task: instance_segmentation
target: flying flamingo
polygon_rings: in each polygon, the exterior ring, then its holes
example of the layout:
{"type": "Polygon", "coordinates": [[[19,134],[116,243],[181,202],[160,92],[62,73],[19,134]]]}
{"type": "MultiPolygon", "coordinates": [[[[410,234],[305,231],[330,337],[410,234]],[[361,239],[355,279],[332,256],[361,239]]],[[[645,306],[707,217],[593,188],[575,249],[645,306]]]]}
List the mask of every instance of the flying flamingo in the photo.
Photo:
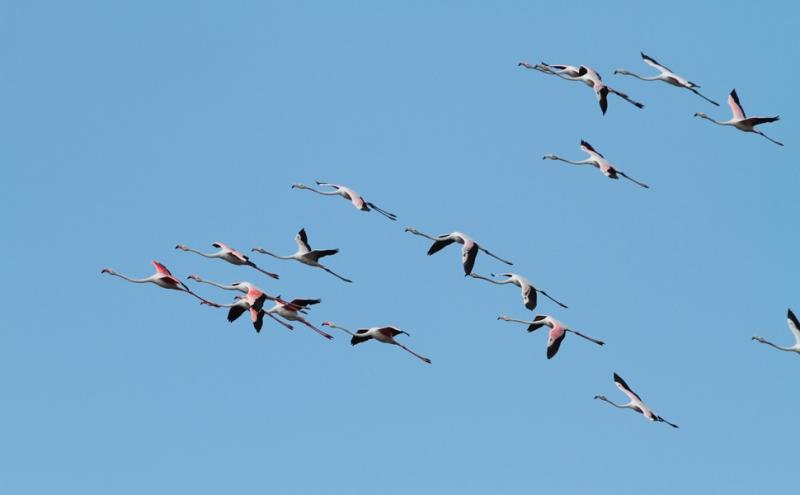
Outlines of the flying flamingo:
{"type": "Polygon", "coordinates": [[[238,266],[249,266],[274,279],[280,278],[277,274],[266,271],[260,268],[246,256],[227,245],[220,242],[214,242],[212,245],[220,250],[214,253],[204,253],[182,244],[175,245],[175,249],[186,251],[193,252],[207,258],[218,258],[238,266]]]}
{"type": "MultiPolygon", "coordinates": [[[[242,292],[246,294],[246,297],[238,296],[235,297],[235,302],[230,304],[220,304],[219,307],[226,307],[230,308],[228,315],[228,321],[233,322],[246,311],[250,312],[252,322],[257,332],[260,332],[263,324],[263,317],[265,313],[262,308],[265,300],[276,300],[276,298],[269,295],[250,282],[238,282],[228,285],[223,284],[202,278],[197,275],[189,275],[188,278],[201,283],[205,283],[222,289],[242,292]]],[[[294,328],[270,314],[268,316],[287,328],[291,330],[294,328]]]]}
{"type": "Polygon", "coordinates": [[[404,231],[435,241],[426,254],[430,256],[447,246],[455,242],[463,245],[462,252],[462,262],[465,273],[465,275],[469,275],[472,271],[478,251],[482,251],[488,255],[508,265],[514,264],[497,256],[481,246],[468,236],[460,232],[454,232],[437,236],[432,236],[421,232],[412,227],[408,227],[404,231]]]}
{"type": "Polygon", "coordinates": [[[608,105],[607,98],[609,94],[614,94],[640,109],[644,107],[642,103],[635,101],[626,94],[616,90],[603,83],[600,75],[593,69],[584,65],[578,67],[566,65],[551,65],[543,62],[535,66],[540,70],[570,81],[578,81],[582,82],[593,89],[602,112],[605,115],[608,105]]]}
{"type": "Polygon", "coordinates": [[[252,251],[268,255],[279,259],[290,260],[296,260],[307,265],[320,268],[346,282],[352,282],[352,281],[339,275],[320,263],[319,262],[320,258],[338,253],[339,249],[319,250],[312,250],[308,242],[308,238],[305,230],[303,227],[295,237],[295,240],[298,246],[298,251],[292,255],[286,256],[277,255],[267,251],[259,247],[253,248],[252,251]]]}
{"type": "Polygon", "coordinates": [[[315,327],[299,314],[308,306],[320,303],[322,299],[294,299],[288,302],[282,299],[279,295],[275,300],[275,306],[265,311],[269,316],[275,314],[287,320],[299,322],[307,326],[327,339],[332,339],[333,336],[315,327]]]}
{"type": "Polygon", "coordinates": [[[558,351],[562,342],[566,336],[567,332],[573,333],[596,344],[601,346],[605,344],[603,341],[597,340],[571,329],[551,316],[545,315],[536,315],[533,321],[528,321],[513,319],[507,316],[499,316],[498,320],[521,323],[529,325],[527,329],[528,332],[533,332],[544,326],[550,327],[547,346],[547,359],[553,358],[558,351]]]}
{"type": "Polygon", "coordinates": [[[172,275],[170,271],[162,264],[157,261],[153,260],[152,263],[156,269],[156,273],[148,277],[138,279],[129,277],[121,274],[109,268],[104,268],[100,273],[105,273],[122,278],[130,282],[137,283],[152,283],[162,288],[176,290],[185,292],[195,297],[200,300],[202,304],[208,305],[214,307],[220,307],[215,303],[213,303],[199,296],[190,289],[182,282],[172,275]]]}
{"type": "Polygon", "coordinates": [[[315,181],[318,186],[329,187],[334,190],[328,191],[321,191],[300,183],[293,184],[290,188],[306,189],[322,195],[338,195],[352,202],[355,207],[362,211],[369,211],[373,209],[387,218],[393,221],[397,219],[395,214],[389,212],[378,207],[373,203],[366,201],[362,196],[352,189],[341,185],[315,181]]]}
{"type": "Polygon", "coordinates": [[[729,95],[728,102],[733,115],[731,119],[727,121],[717,121],[702,112],[698,112],[693,115],[696,117],[700,117],[722,126],[732,126],[741,131],[755,133],[760,135],[777,145],[784,146],[783,143],[774,140],[755,128],[755,126],[765,123],[771,123],[779,120],[780,116],[768,117],[753,117],[747,118],[743,108],[740,103],[738,96],[734,88],[729,95]]]}
{"type": "Polygon", "coordinates": [[[557,160],[576,165],[590,165],[598,168],[606,177],[617,180],[619,175],[644,188],[649,188],[649,186],[632,178],[623,172],[617,169],[586,141],[582,140],[580,146],[582,150],[591,156],[581,161],[574,161],[562,158],[552,154],[544,155],[542,159],[557,160]]]}
{"type": "Polygon", "coordinates": [[[795,340],[794,346],[786,347],[779,346],[770,342],[759,336],[752,337],[752,339],[764,344],[766,344],[782,351],[794,352],[800,354],[800,322],[790,308],[787,313],[788,325],[790,330],[794,336],[795,340]]]}
{"type": "Polygon", "coordinates": [[[398,346],[424,362],[430,364],[431,360],[414,352],[396,340],[395,337],[400,334],[410,335],[408,333],[393,326],[375,327],[359,329],[354,333],[329,321],[321,323],[323,326],[327,326],[331,328],[337,328],[344,331],[352,336],[351,341],[351,345],[355,345],[369,340],[374,339],[380,342],[398,346]]]}
{"type": "Polygon", "coordinates": [[[689,90],[716,106],[720,105],[697,91],[700,86],[676,74],[667,67],[660,64],[654,59],[641,52],[640,54],[645,63],[660,71],[659,75],[647,77],[640,76],[625,69],[619,69],[615,70],[614,74],[618,74],[632,76],[644,81],[662,81],[674,86],[684,88],[689,90]]]}
{"type": "Polygon", "coordinates": [[[650,421],[663,422],[675,428],[680,428],[676,425],[657,415],[645,405],[641,399],[627,384],[618,374],[614,373],[614,382],[620,390],[630,398],[629,402],[625,404],[616,404],[602,395],[595,396],[594,399],[602,400],[618,408],[625,409],[631,409],[641,414],[650,421]]]}
{"type": "Polygon", "coordinates": [[[473,273],[469,275],[477,279],[481,279],[497,285],[512,284],[520,288],[524,306],[530,310],[535,309],[537,304],[537,292],[540,293],[563,308],[567,308],[567,306],[553,298],[543,290],[538,289],[531,284],[529,280],[522,276],[514,273],[503,273],[498,275],[490,274],[493,277],[501,276],[506,278],[500,281],[473,273]]]}

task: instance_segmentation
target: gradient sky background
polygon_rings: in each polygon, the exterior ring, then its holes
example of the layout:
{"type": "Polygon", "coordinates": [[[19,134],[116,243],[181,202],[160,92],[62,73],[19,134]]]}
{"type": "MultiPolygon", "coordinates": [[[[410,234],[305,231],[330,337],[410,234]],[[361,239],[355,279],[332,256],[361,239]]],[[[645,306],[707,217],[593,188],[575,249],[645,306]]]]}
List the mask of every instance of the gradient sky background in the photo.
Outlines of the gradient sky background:
{"type": "MultiPolygon", "coordinates": [[[[797,469],[798,357],[751,342],[754,333],[787,345],[786,308],[799,310],[797,114],[796,80],[798,9],[791,2],[700,4],[525,2],[406,2],[393,6],[359,3],[133,1],[0,2],[2,177],[0,200],[6,255],[2,258],[0,492],[17,494],[264,493],[637,493],[727,493],[786,492],[797,469]],[[268,321],[261,333],[183,295],[99,274],[107,266],[134,277],[152,274],[151,259],[159,259],[181,278],[193,272],[225,282],[249,280],[286,297],[322,297],[311,318],[353,328],[393,323],[410,332],[407,345],[434,360],[426,366],[397,349],[372,342],[353,348],[343,334],[330,343],[301,326],[292,333],[268,321]],[[570,336],[555,359],[545,360],[546,334],[495,320],[499,314],[530,318],[515,289],[463,278],[456,247],[426,258],[427,241],[402,232],[407,225],[438,234],[460,229],[515,263],[514,269],[571,306],[565,311],[543,299],[537,309],[607,342],[604,349],[570,336]],[[256,261],[282,276],[277,283],[254,271],[172,249],[179,242],[207,250],[216,239],[246,251],[256,245],[287,254],[294,251],[293,235],[304,226],[314,247],[342,249],[328,264],[356,282],[349,286],[321,271],[256,255],[256,261]],[[612,85],[647,104],[641,111],[615,98],[603,118],[590,89],[516,67],[518,60],[591,65],[612,85]],[[698,110],[728,120],[725,96],[735,86],[748,115],[781,115],[782,121],[762,128],[787,147],[691,117],[698,110]],[[618,67],[649,74],[638,53],[644,51],[693,81],[724,106],[714,107],[687,91],[612,74],[618,67]],[[289,189],[290,183],[317,179],[347,184],[400,217],[398,222],[355,210],[343,200],[289,189]],[[540,160],[546,152],[582,160],[582,137],[651,190],[604,178],[598,171],[540,160]],[[592,400],[598,392],[624,402],[611,380],[618,371],[656,412],[682,426],[678,431],[592,400]]],[[[198,293],[227,302],[234,294],[195,284],[198,293]]],[[[476,273],[507,269],[488,257],[478,257],[476,273]]]]}

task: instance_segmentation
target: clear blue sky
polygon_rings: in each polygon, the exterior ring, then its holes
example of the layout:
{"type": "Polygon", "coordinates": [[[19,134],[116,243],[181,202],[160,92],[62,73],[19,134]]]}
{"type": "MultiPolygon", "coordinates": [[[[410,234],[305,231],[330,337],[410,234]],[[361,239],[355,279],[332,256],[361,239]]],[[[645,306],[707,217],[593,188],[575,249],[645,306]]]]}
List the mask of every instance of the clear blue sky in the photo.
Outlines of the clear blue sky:
{"type": "MultiPolygon", "coordinates": [[[[1,216],[4,242],[0,356],[0,492],[22,494],[259,493],[303,494],[508,493],[635,493],[640,485],[653,494],[786,492],[797,469],[798,357],[753,343],[752,334],[787,343],[786,308],[800,310],[798,237],[797,90],[797,7],[785,2],[571,4],[567,2],[415,2],[378,6],[365,3],[138,1],[0,2],[1,216]],[[372,342],[353,348],[342,335],[329,342],[300,327],[293,334],[269,322],[258,336],[246,321],[227,324],[223,311],[200,306],[184,295],[100,275],[103,266],[137,277],[151,274],[150,259],[159,259],[181,277],[194,273],[223,281],[250,280],[287,297],[322,297],[311,318],[353,327],[393,324],[409,331],[408,345],[434,360],[428,367],[395,348],[372,342]],[[409,225],[431,232],[466,231],[569,306],[565,311],[542,299],[539,309],[607,342],[604,349],[570,337],[555,360],[545,360],[546,335],[495,320],[501,314],[529,318],[516,290],[463,278],[456,247],[426,258],[427,242],[402,232],[409,225]],[[256,258],[283,277],[276,283],[251,270],[173,250],[178,241],[203,249],[216,239],[246,250],[257,245],[289,254],[302,226],[316,247],[342,249],[329,265],[355,281],[351,286],[302,265],[256,258]],[[647,104],[642,111],[613,98],[603,118],[589,89],[516,67],[518,60],[591,65],[612,85],[647,104]],[[781,115],[782,120],[763,129],[787,147],[691,117],[697,110],[727,120],[726,94],[735,86],[748,114],[781,115]],[[598,172],[540,159],[546,152],[582,159],[577,143],[584,137],[623,170],[653,186],[649,191],[603,178],[598,172]],[[290,183],[317,179],[347,184],[400,217],[397,223],[355,210],[343,201],[290,190],[290,183]],[[724,105],[718,109],[685,90],[613,75],[615,67],[649,73],[638,54],[644,51],[691,80],[724,105]],[[678,431],[592,400],[598,392],[623,401],[610,378],[618,371],[657,412],[682,426],[678,431]]],[[[505,265],[479,257],[476,272],[504,271],[505,265]]],[[[207,297],[228,301],[232,293],[197,287],[207,297]]]]}

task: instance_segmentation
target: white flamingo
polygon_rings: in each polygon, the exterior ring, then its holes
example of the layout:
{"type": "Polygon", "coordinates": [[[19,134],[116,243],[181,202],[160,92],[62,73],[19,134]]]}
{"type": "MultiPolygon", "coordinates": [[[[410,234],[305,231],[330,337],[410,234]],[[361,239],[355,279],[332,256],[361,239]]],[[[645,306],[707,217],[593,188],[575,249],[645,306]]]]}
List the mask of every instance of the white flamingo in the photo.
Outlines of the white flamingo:
{"type": "Polygon", "coordinates": [[[741,104],[734,88],[729,95],[728,102],[732,112],[732,118],[727,121],[718,121],[701,112],[694,113],[694,116],[703,118],[721,126],[731,126],[741,131],[755,133],[780,146],[784,144],[775,140],[755,128],[755,126],[765,123],[771,123],[779,120],[780,116],[768,117],[747,117],[741,104]]]}
{"type": "Polygon", "coordinates": [[[294,238],[298,246],[298,251],[291,255],[285,256],[277,255],[267,251],[259,247],[253,248],[252,251],[271,256],[278,259],[289,260],[294,260],[307,265],[320,268],[346,282],[353,282],[351,280],[341,276],[331,270],[319,262],[320,258],[333,255],[338,253],[339,249],[317,250],[312,250],[305,230],[303,227],[294,238]]]}
{"type": "Polygon", "coordinates": [[[676,425],[657,415],[643,403],[641,399],[627,384],[618,374],[614,373],[614,381],[618,388],[630,398],[629,402],[625,404],[617,404],[608,399],[603,395],[598,395],[593,398],[604,401],[618,408],[625,409],[631,409],[641,414],[650,421],[661,422],[665,423],[675,428],[680,428],[676,425]]]}
{"type": "Polygon", "coordinates": [[[567,306],[553,298],[545,291],[537,288],[526,278],[518,274],[512,273],[502,273],[498,275],[490,274],[493,277],[501,276],[506,278],[501,280],[497,280],[473,273],[469,275],[474,278],[483,280],[498,285],[511,284],[520,288],[524,306],[531,311],[537,307],[537,292],[548,298],[555,303],[564,308],[567,308],[567,306]]]}
{"type": "Polygon", "coordinates": [[[768,341],[762,337],[758,336],[753,336],[752,339],[764,344],[766,344],[782,351],[792,352],[800,354],[800,322],[790,308],[787,312],[787,318],[788,326],[795,339],[794,345],[787,347],[780,346],[768,341]]]}
{"type": "Polygon", "coordinates": [[[621,176],[634,183],[644,188],[650,187],[646,184],[634,179],[612,165],[603,155],[598,152],[586,141],[582,140],[580,144],[581,149],[590,156],[583,160],[575,161],[562,158],[553,154],[544,155],[542,160],[546,159],[562,161],[574,165],[590,165],[598,168],[606,177],[617,180],[620,175],[621,176]]]}
{"type": "Polygon", "coordinates": [[[423,233],[412,227],[409,227],[404,230],[409,233],[427,238],[434,241],[426,254],[430,256],[447,246],[453,243],[458,243],[463,245],[462,252],[462,264],[466,275],[469,275],[472,271],[478,251],[482,251],[488,255],[508,265],[514,264],[497,256],[481,246],[468,236],[460,232],[454,232],[438,236],[434,236],[423,233]]]}
{"type": "Polygon", "coordinates": [[[260,268],[245,255],[227,245],[220,242],[215,242],[211,244],[220,250],[214,253],[204,253],[182,244],[175,245],[175,249],[195,253],[207,258],[218,258],[238,266],[248,266],[253,268],[264,274],[276,279],[280,278],[277,274],[266,271],[260,268]]]}
{"type": "Polygon", "coordinates": [[[409,335],[408,333],[392,326],[375,327],[359,329],[354,333],[329,321],[325,321],[321,325],[342,330],[352,336],[350,344],[354,346],[360,343],[373,339],[383,343],[394,345],[399,347],[426,363],[430,364],[432,360],[418,354],[402,344],[395,339],[396,335],[404,334],[409,335]]]}
{"type": "Polygon", "coordinates": [[[334,190],[328,191],[321,191],[300,183],[293,184],[290,188],[304,189],[309,190],[318,194],[331,196],[338,195],[352,202],[353,206],[362,211],[370,211],[371,208],[391,220],[397,220],[396,215],[380,208],[373,203],[365,200],[362,196],[352,189],[345,186],[317,181],[315,181],[318,186],[329,187],[334,190]]]}
{"type": "Polygon", "coordinates": [[[605,115],[608,105],[607,96],[612,93],[640,109],[644,107],[644,104],[634,100],[624,93],[614,89],[603,83],[600,75],[593,69],[584,65],[578,67],[566,65],[553,65],[542,62],[535,67],[542,71],[570,81],[580,81],[592,88],[597,99],[602,112],[605,115]]]}
{"type": "Polygon", "coordinates": [[[654,59],[641,52],[640,54],[645,63],[660,71],[659,75],[651,76],[641,76],[629,71],[625,69],[618,69],[613,73],[618,74],[632,76],[644,81],[662,81],[674,86],[687,89],[716,106],[720,105],[697,91],[700,86],[676,74],[671,70],[665,66],[660,64],[654,59]]]}

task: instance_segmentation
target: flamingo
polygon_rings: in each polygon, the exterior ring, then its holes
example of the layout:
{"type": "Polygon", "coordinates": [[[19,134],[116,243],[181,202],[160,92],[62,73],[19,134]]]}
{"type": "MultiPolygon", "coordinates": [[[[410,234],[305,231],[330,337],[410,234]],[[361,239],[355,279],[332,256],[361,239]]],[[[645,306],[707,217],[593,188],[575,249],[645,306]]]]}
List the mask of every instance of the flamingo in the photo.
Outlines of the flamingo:
{"type": "Polygon", "coordinates": [[[275,306],[265,311],[269,316],[276,314],[287,320],[299,322],[307,326],[327,339],[332,339],[333,336],[315,327],[299,314],[308,306],[320,303],[322,299],[294,299],[288,302],[282,299],[279,295],[275,300],[275,306]]]}
{"type": "Polygon", "coordinates": [[[640,76],[625,69],[619,69],[615,70],[614,74],[618,74],[632,76],[644,81],[662,81],[674,86],[687,89],[716,106],[720,105],[697,91],[700,86],[676,74],[670,69],[665,66],[660,64],[654,59],[641,52],[640,54],[645,63],[660,71],[659,75],[647,77],[640,76]]]}
{"type": "Polygon", "coordinates": [[[566,309],[567,306],[553,298],[543,290],[537,289],[529,280],[522,276],[514,273],[502,273],[498,275],[490,274],[493,277],[501,276],[506,278],[500,281],[473,273],[469,275],[474,278],[484,280],[497,285],[512,284],[520,288],[524,306],[530,310],[535,309],[537,304],[537,292],[543,295],[560,306],[566,309]]]}
{"type": "Polygon", "coordinates": [[[769,345],[781,351],[794,352],[800,354],[800,322],[790,308],[787,313],[788,326],[795,339],[794,345],[787,347],[779,346],[770,342],[759,336],[753,336],[752,339],[764,344],[769,345]]]}
{"type": "Polygon", "coordinates": [[[220,250],[214,253],[204,253],[182,244],[175,245],[175,249],[186,251],[193,252],[207,258],[219,258],[234,265],[241,266],[249,266],[274,279],[278,279],[279,275],[261,269],[246,256],[229,246],[220,242],[215,242],[211,244],[220,250]]]}
{"type": "Polygon", "coordinates": [[[548,72],[563,79],[574,81],[580,81],[593,89],[603,114],[605,115],[608,105],[607,98],[609,94],[614,94],[640,109],[644,107],[644,104],[634,100],[626,94],[616,90],[603,83],[600,75],[593,69],[584,65],[578,67],[566,65],[551,65],[543,62],[538,66],[546,69],[541,72],[548,72]]]}
{"type": "Polygon", "coordinates": [[[298,251],[292,255],[286,256],[277,255],[267,251],[259,247],[253,248],[252,251],[257,252],[271,256],[275,258],[287,260],[295,260],[307,265],[320,268],[348,283],[353,281],[339,275],[320,263],[319,262],[320,258],[336,254],[339,250],[338,249],[320,250],[312,250],[308,240],[307,233],[303,227],[294,238],[298,246],[298,251]]]}
{"type": "Polygon", "coordinates": [[[409,227],[404,230],[409,233],[427,238],[434,241],[433,245],[429,249],[427,253],[430,256],[447,246],[455,242],[463,245],[462,252],[462,262],[465,273],[465,275],[469,275],[472,271],[478,251],[482,251],[488,255],[508,265],[514,264],[497,256],[481,246],[468,236],[460,232],[454,232],[437,236],[433,236],[423,233],[412,227],[409,227]]]}
{"type": "Polygon", "coordinates": [[[698,112],[693,115],[696,117],[700,117],[710,121],[718,125],[735,127],[737,129],[744,132],[750,132],[758,134],[778,145],[783,146],[783,143],[774,140],[754,127],[764,123],[771,123],[779,120],[780,116],[768,117],[751,117],[747,118],[743,108],[740,103],[738,96],[734,88],[728,96],[728,104],[731,109],[733,115],[731,119],[727,121],[717,121],[702,112],[698,112]]]}
{"type": "Polygon", "coordinates": [[[322,195],[338,195],[352,202],[353,206],[362,211],[369,211],[373,209],[387,218],[394,221],[397,219],[395,214],[389,212],[378,207],[373,203],[366,201],[362,196],[352,189],[341,185],[315,181],[318,186],[329,187],[334,190],[328,191],[321,191],[300,183],[293,184],[290,188],[306,189],[322,195]]]}
{"type": "Polygon", "coordinates": [[[398,335],[403,334],[409,335],[408,332],[403,331],[393,326],[375,327],[359,329],[354,333],[329,321],[322,322],[322,326],[327,326],[331,328],[337,328],[344,331],[352,336],[350,344],[354,346],[360,343],[373,339],[386,344],[396,345],[419,359],[426,363],[431,364],[431,360],[418,354],[399,342],[394,338],[398,335]]]}
{"type": "MultiPolygon", "coordinates": [[[[263,324],[263,317],[265,313],[262,308],[265,300],[276,300],[276,298],[269,295],[250,282],[237,282],[227,285],[204,279],[197,275],[189,275],[188,278],[198,282],[208,284],[222,289],[243,292],[247,297],[235,296],[235,302],[230,304],[220,304],[219,307],[226,307],[230,308],[228,315],[228,321],[233,322],[246,311],[250,312],[252,322],[257,332],[260,332],[263,324]]],[[[271,315],[267,315],[288,329],[291,330],[294,328],[270,314],[271,315]]]]}
{"type": "Polygon", "coordinates": [[[498,320],[521,323],[529,325],[527,329],[528,332],[533,332],[544,326],[546,326],[550,328],[547,346],[547,359],[553,358],[558,351],[562,342],[566,336],[567,331],[572,333],[603,347],[604,342],[590,337],[571,329],[561,322],[551,316],[545,315],[536,315],[532,321],[528,321],[513,319],[507,316],[499,316],[498,320]]]}
{"type": "Polygon", "coordinates": [[[616,372],[613,376],[615,383],[620,390],[630,398],[629,402],[625,404],[617,404],[608,399],[603,395],[596,395],[594,399],[602,400],[618,408],[625,409],[631,409],[641,414],[650,421],[661,422],[665,423],[674,428],[680,428],[676,425],[657,415],[645,405],[641,399],[616,372]]]}
{"type": "Polygon", "coordinates": [[[616,168],[598,152],[585,140],[581,140],[580,146],[582,150],[591,156],[581,161],[574,161],[562,158],[552,154],[544,155],[542,159],[557,160],[576,165],[590,165],[598,168],[607,178],[616,179],[621,176],[638,185],[644,188],[649,188],[648,185],[634,179],[616,168]]]}
{"type": "Polygon", "coordinates": [[[157,272],[149,277],[139,279],[126,276],[115,271],[109,268],[105,268],[101,270],[101,274],[106,273],[110,275],[116,276],[133,283],[152,283],[162,288],[176,290],[185,292],[195,297],[200,300],[202,304],[208,305],[214,307],[220,307],[215,303],[211,302],[201,297],[192,291],[188,286],[172,275],[170,271],[162,264],[155,260],[151,260],[157,272]]]}

